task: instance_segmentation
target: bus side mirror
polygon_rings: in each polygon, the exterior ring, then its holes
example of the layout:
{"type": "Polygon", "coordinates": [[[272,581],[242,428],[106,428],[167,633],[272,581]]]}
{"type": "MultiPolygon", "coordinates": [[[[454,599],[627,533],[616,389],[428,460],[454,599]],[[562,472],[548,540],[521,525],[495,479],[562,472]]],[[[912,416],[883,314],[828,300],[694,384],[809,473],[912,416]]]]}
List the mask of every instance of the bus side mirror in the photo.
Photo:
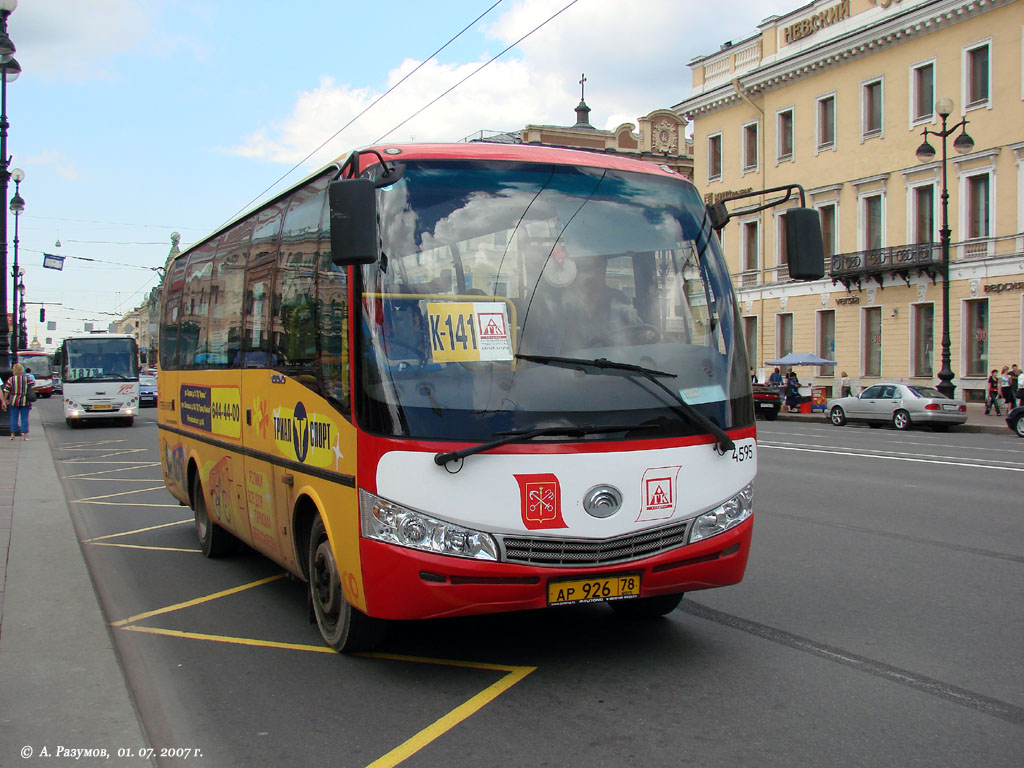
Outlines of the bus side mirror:
{"type": "Polygon", "coordinates": [[[328,190],[330,214],[330,231],[332,262],[340,266],[376,263],[378,259],[377,218],[375,183],[372,179],[359,178],[335,181],[331,183],[328,190]]]}
{"type": "Polygon", "coordinates": [[[821,279],[824,275],[824,251],[819,214],[816,210],[807,208],[794,208],[784,213],[786,237],[786,253],[790,277],[797,280],[807,281],[821,279]]]}

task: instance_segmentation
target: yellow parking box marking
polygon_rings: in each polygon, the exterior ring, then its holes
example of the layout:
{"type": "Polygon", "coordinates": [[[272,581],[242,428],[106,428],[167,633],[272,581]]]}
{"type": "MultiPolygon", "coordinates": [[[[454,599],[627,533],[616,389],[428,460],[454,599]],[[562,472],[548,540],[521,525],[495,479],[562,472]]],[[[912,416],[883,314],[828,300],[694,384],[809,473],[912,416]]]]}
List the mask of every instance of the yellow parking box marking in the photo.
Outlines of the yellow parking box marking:
{"type": "Polygon", "coordinates": [[[316,646],[265,640],[190,632],[135,625],[122,626],[122,630],[158,635],[250,646],[323,653],[337,653],[332,649],[326,646],[316,646]]]}
{"type": "Polygon", "coordinates": [[[201,549],[180,548],[127,544],[108,542],[92,542],[94,546],[100,546],[120,548],[156,551],[199,553],[201,549]]]}
{"type": "MultiPolygon", "coordinates": [[[[405,742],[367,766],[367,768],[390,768],[397,765],[425,747],[481,709],[534,671],[536,667],[528,666],[508,667],[509,672],[499,680],[413,736],[405,742]]],[[[478,666],[471,664],[452,664],[456,666],[478,666]]]]}
{"type": "Polygon", "coordinates": [[[152,491],[165,490],[164,485],[148,488],[136,489],[132,490],[92,497],[86,497],[81,499],[77,499],[72,503],[95,503],[96,501],[115,498],[123,496],[132,495],[152,491]]]}
{"type": "Polygon", "coordinates": [[[95,537],[85,540],[88,543],[94,543],[108,539],[121,537],[184,524],[191,524],[195,521],[192,517],[187,519],[169,523],[160,524],[143,528],[95,537]]]}
{"type": "Polygon", "coordinates": [[[286,574],[281,573],[272,576],[205,596],[151,611],[146,612],[121,620],[112,623],[111,626],[120,627],[154,616],[168,613],[208,602],[223,597],[235,594],[284,578],[286,574]]]}

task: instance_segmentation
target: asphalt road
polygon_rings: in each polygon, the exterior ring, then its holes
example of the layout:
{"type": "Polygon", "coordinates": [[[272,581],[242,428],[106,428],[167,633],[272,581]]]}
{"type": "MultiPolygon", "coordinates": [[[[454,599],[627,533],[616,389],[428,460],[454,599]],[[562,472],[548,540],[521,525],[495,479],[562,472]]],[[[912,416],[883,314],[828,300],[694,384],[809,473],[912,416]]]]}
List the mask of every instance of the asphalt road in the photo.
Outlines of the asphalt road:
{"type": "Polygon", "coordinates": [[[328,651],[308,618],[304,586],[280,576],[280,569],[253,553],[214,562],[199,554],[190,512],[163,490],[156,445],[155,409],[144,411],[133,427],[65,428],[55,401],[37,404],[106,615],[152,746],[199,751],[166,763],[220,766],[673,766],[1017,766],[1024,751],[1024,503],[1024,442],[1011,435],[903,432],[800,422],[759,422],[759,469],[753,551],[744,583],[727,589],[692,593],[667,619],[638,623],[620,620],[601,604],[524,614],[402,624],[375,655],[343,657],[328,651]]]}

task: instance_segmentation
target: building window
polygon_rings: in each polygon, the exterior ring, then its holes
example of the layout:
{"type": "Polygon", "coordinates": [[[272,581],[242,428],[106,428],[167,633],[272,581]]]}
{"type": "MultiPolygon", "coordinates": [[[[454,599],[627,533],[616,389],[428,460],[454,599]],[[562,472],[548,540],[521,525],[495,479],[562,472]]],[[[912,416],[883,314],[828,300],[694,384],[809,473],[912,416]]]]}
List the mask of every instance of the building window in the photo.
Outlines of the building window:
{"type": "Polygon", "coordinates": [[[982,238],[990,236],[990,177],[987,173],[967,177],[966,181],[967,191],[967,238],[982,238]]]}
{"type": "Polygon", "coordinates": [[[883,247],[883,197],[880,193],[862,197],[862,230],[864,239],[863,250],[875,250],[883,247]]]}
{"type": "Polygon", "coordinates": [[[912,214],[913,242],[919,244],[930,243],[934,241],[935,225],[934,209],[935,197],[935,190],[934,185],[917,186],[913,190],[912,202],[914,209],[912,214]]]}
{"type": "Polygon", "coordinates": [[[786,211],[775,216],[775,223],[777,235],[777,241],[776,262],[778,266],[784,266],[788,265],[787,241],[786,232],[786,211]]]}
{"type": "Polygon", "coordinates": [[[742,222],[741,229],[742,234],[741,243],[741,268],[744,273],[742,277],[742,286],[757,284],[757,271],[759,267],[759,224],[757,220],[742,222]]]}
{"type": "Polygon", "coordinates": [[[929,378],[934,375],[933,355],[934,351],[934,304],[920,304],[914,305],[913,326],[913,376],[929,378]]]}
{"type": "Polygon", "coordinates": [[[882,135],[883,113],[883,81],[879,79],[862,85],[862,138],[868,138],[882,135]]]}
{"type": "Polygon", "coordinates": [[[837,229],[836,222],[837,212],[835,203],[830,203],[819,207],[824,254],[827,259],[837,254],[837,229]]]}
{"type": "MultiPolygon", "coordinates": [[[[835,310],[824,310],[819,312],[817,347],[817,354],[821,357],[828,359],[835,359],[835,310]]],[[[835,366],[822,366],[818,369],[820,376],[832,378],[835,374],[835,366]]]]}
{"type": "Polygon", "coordinates": [[[985,376],[989,373],[988,356],[988,299],[966,301],[965,311],[967,327],[966,354],[967,376],[985,376]]]}
{"type": "Polygon", "coordinates": [[[793,109],[788,109],[778,113],[778,124],[777,128],[778,136],[778,161],[792,160],[794,148],[793,123],[793,109]]]}
{"type": "Polygon", "coordinates": [[[819,151],[834,148],[835,142],[835,97],[833,93],[818,100],[817,129],[817,147],[819,151]]]}
{"type": "Polygon", "coordinates": [[[757,317],[743,317],[743,324],[744,338],[746,345],[748,358],[750,365],[756,368],[759,354],[758,351],[757,317]]]}
{"type": "Polygon", "coordinates": [[[793,316],[790,312],[789,314],[779,314],[777,317],[777,347],[776,354],[780,358],[793,352],[793,316]]]}
{"type": "Polygon", "coordinates": [[[912,118],[914,122],[930,120],[933,116],[935,99],[934,90],[934,78],[935,66],[932,61],[912,68],[911,79],[912,118]]]}
{"type": "Polygon", "coordinates": [[[752,123],[744,126],[742,131],[743,141],[742,153],[743,161],[743,173],[756,171],[758,167],[758,123],[752,123]]]}
{"type": "Polygon", "coordinates": [[[864,376],[881,376],[882,345],[882,330],[881,307],[871,307],[864,310],[864,333],[863,344],[864,376]]]}
{"type": "Polygon", "coordinates": [[[708,181],[720,179],[722,174],[722,135],[719,133],[708,137],[707,143],[708,153],[708,181]]]}
{"type": "Polygon", "coordinates": [[[988,103],[990,96],[990,84],[991,80],[990,63],[990,45],[986,43],[965,50],[965,59],[964,85],[965,93],[965,103],[967,108],[977,107],[988,103]]]}

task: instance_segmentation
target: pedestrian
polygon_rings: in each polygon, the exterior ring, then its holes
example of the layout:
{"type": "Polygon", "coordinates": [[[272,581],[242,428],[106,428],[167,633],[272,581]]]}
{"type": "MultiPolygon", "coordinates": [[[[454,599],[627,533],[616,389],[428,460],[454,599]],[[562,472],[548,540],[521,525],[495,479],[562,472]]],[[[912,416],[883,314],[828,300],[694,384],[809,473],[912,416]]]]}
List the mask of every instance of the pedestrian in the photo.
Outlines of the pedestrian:
{"type": "Polygon", "coordinates": [[[1008,410],[1012,410],[1016,405],[1016,399],[1014,386],[1015,382],[1011,383],[1010,366],[1003,366],[1000,373],[1000,392],[1007,406],[1008,410]]]}
{"type": "Polygon", "coordinates": [[[1016,394],[1018,403],[1024,403],[1024,370],[1020,370],[1018,373],[1016,382],[1017,390],[1016,394]]]}
{"type": "Polygon", "coordinates": [[[847,372],[842,370],[840,381],[840,397],[849,397],[852,393],[850,380],[847,372]]]}
{"type": "Polygon", "coordinates": [[[768,380],[768,384],[776,386],[782,386],[783,382],[783,378],[779,367],[775,367],[773,373],[769,376],[768,380]]]}
{"type": "Polygon", "coordinates": [[[3,386],[10,415],[10,436],[12,440],[19,436],[23,436],[25,440],[29,440],[29,406],[28,393],[32,385],[30,380],[25,374],[24,366],[17,362],[13,367],[11,376],[3,386]]]}
{"type": "Polygon", "coordinates": [[[756,373],[753,367],[750,367],[751,383],[754,384],[758,384],[758,378],[756,373]]]}
{"type": "Polygon", "coordinates": [[[799,390],[800,385],[795,371],[789,371],[785,389],[786,397],[786,406],[790,412],[799,412],[800,399],[799,390]]]}
{"type": "Polygon", "coordinates": [[[1001,415],[999,403],[1000,390],[999,385],[1000,378],[997,369],[992,369],[987,381],[987,388],[985,406],[985,415],[989,415],[991,409],[994,409],[997,416],[1001,415]]]}

